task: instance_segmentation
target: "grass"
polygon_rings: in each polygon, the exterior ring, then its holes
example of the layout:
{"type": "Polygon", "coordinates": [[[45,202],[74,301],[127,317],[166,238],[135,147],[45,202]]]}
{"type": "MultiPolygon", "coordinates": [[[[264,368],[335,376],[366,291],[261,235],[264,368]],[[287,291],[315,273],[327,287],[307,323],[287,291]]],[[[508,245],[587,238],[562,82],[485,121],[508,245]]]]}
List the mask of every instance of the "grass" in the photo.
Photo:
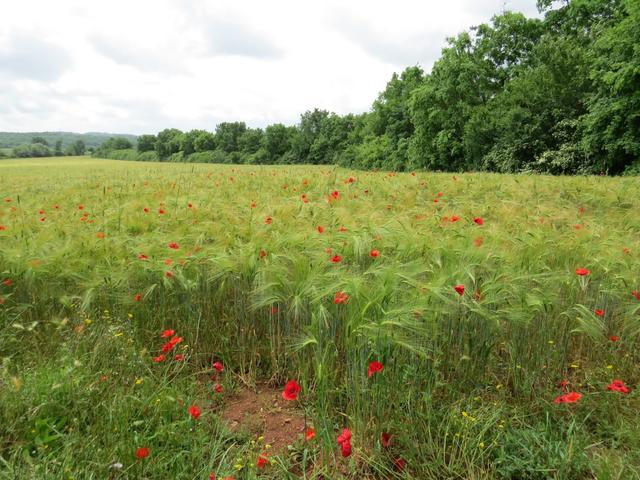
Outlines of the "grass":
{"type": "Polygon", "coordinates": [[[328,166],[243,166],[155,164],[70,157],[53,159],[5,160],[0,165],[0,277],[0,288],[0,478],[150,478],[207,479],[210,472],[235,478],[594,479],[640,479],[640,427],[636,420],[638,407],[640,303],[631,293],[640,289],[640,185],[634,178],[526,176],[522,175],[355,172],[328,166]],[[219,416],[233,392],[266,380],[278,388],[295,378],[303,387],[296,403],[316,430],[316,439],[291,438],[290,453],[272,454],[259,436],[232,430],[219,416]],[[163,329],[174,329],[184,340],[158,364],[163,329]],[[575,404],[554,404],[562,379],[583,397],[575,404]],[[336,438],[345,426],[353,432],[351,456],[342,459],[336,438]],[[216,393],[210,380],[215,360],[224,363],[223,393],[216,393]],[[612,379],[622,379],[631,389],[629,395],[606,390],[612,379]],[[384,370],[369,377],[366,371],[371,361],[382,362],[384,370]],[[196,404],[203,410],[199,420],[191,419],[186,407],[196,404]],[[259,469],[255,462],[262,451],[268,453],[268,465],[259,469]],[[150,447],[149,457],[136,459],[138,447],[150,447]],[[382,432],[393,434],[391,446],[380,441],[382,432]],[[349,296],[345,303],[334,303],[338,291],[349,296]],[[576,275],[576,268],[589,268],[590,275],[576,275]],[[463,296],[453,289],[465,285],[463,296]]]}

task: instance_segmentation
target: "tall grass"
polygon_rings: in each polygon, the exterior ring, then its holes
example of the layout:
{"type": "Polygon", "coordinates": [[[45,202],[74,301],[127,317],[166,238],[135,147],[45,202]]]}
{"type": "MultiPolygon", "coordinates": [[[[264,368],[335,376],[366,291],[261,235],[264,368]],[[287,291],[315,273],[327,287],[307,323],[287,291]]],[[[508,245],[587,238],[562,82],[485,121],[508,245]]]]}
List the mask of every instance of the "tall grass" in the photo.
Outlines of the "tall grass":
{"type": "MultiPolygon", "coordinates": [[[[239,383],[267,379],[277,386],[294,377],[304,386],[301,396],[320,438],[316,472],[378,478],[596,478],[611,470],[640,476],[639,428],[623,422],[618,429],[592,420],[607,408],[632,422],[639,403],[635,389],[626,397],[604,390],[613,377],[637,385],[640,303],[630,292],[640,289],[640,184],[632,178],[519,176],[464,174],[353,172],[331,167],[294,167],[146,164],[80,158],[59,160],[3,161],[0,172],[0,279],[12,279],[13,286],[0,286],[0,354],[4,358],[3,389],[11,393],[0,402],[1,419],[19,418],[0,427],[6,439],[0,451],[6,470],[62,478],[70,447],[66,440],[48,442],[50,454],[37,445],[30,457],[61,465],[41,472],[21,456],[29,449],[27,425],[42,425],[65,439],[62,411],[88,410],[94,417],[81,421],[96,428],[83,434],[126,457],[133,433],[171,456],[216,436],[214,453],[194,455],[185,463],[150,464],[150,479],[172,471],[176,478],[204,478],[204,469],[218,465],[234,469],[224,445],[242,452],[252,447],[232,440],[216,419],[205,430],[190,427],[188,446],[156,441],[161,432],[186,420],[170,407],[135,413],[157,395],[198,395],[197,376],[220,358],[239,383]],[[149,380],[154,392],[112,390],[114,412],[78,389],[92,383],[86,377],[110,368],[149,380]],[[158,349],[157,334],[164,328],[176,329],[185,339],[188,361],[175,371],[151,362],[158,349]],[[66,384],[50,410],[40,408],[44,385],[63,377],[73,359],[84,358],[76,390],[66,384]],[[355,454],[349,462],[336,459],[335,436],[344,425],[353,429],[355,454]],[[563,378],[585,396],[575,408],[553,404],[563,378]],[[107,339],[121,332],[130,342],[127,352],[118,351],[107,339]],[[384,364],[384,371],[369,378],[366,367],[374,359],[384,364]],[[393,432],[395,440],[391,450],[380,446],[380,433],[393,432]],[[144,429],[124,432],[130,421],[143,421],[144,429]],[[408,461],[403,473],[392,467],[399,456],[408,461]],[[104,440],[112,428],[124,430],[115,441],[104,440]],[[339,290],[350,296],[346,303],[333,303],[339,290]],[[625,463],[611,453],[617,449],[629,452],[625,463]],[[575,274],[578,266],[592,270],[585,278],[575,274]],[[452,287],[465,284],[462,297],[452,287]]],[[[287,461],[259,474],[281,479],[291,466],[287,461]]],[[[240,469],[239,478],[253,478],[256,469],[240,469]]],[[[82,457],[85,472],[76,478],[89,478],[90,460],[82,457]]]]}

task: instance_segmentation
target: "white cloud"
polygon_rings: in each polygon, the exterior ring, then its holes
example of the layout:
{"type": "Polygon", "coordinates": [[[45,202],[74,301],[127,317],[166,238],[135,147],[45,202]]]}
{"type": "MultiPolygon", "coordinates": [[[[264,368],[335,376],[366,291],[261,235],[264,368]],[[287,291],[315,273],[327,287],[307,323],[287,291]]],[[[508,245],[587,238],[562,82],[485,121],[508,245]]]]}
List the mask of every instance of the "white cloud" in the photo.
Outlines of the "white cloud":
{"type": "Polygon", "coordinates": [[[25,0],[3,4],[0,26],[0,130],[24,131],[47,130],[102,131],[141,133],[154,132],[166,127],[213,129],[217,122],[243,120],[253,127],[276,122],[295,123],[303,111],[317,107],[341,113],[366,111],[394,72],[416,63],[428,70],[444,45],[446,37],[485,21],[505,7],[535,15],[535,0],[450,0],[446,2],[359,0],[274,1],[244,0],[151,0],[92,2],[81,0],[59,0],[55,2],[25,0]]]}

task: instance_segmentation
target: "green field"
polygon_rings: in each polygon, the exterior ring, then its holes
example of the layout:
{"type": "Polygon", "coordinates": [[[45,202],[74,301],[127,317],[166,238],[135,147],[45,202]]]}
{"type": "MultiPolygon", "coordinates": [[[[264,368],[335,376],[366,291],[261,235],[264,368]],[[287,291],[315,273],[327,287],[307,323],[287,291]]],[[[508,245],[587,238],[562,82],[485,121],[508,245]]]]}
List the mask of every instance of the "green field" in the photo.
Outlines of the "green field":
{"type": "Polygon", "coordinates": [[[640,362],[640,182],[635,178],[364,172],[328,166],[241,166],[134,162],[69,157],[50,159],[0,161],[0,479],[193,479],[224,478],[599,479],[640,479],[639,367],[640,362]],[[265,412],[236,411],[256,388],[270,396],[265,412]],[[278,398],[286,383],[293,378],[302,386],[296,400],[278,398]],[[345,427],[352,433],[349,452],[336,441],[345,427]],[[622,380],[630,393],[610,390],[615,379],[622,380]],[[136,458],[138,448],[149,448],[148,457],[136,458]],[[305,428],[314,428],[315,437],[304,440],[305,428]],[[200,408],[199,419],[189,414],[189,406],[200,408]],[[239,426],[227,420],[235,415],[242,419],[239,426]]]}

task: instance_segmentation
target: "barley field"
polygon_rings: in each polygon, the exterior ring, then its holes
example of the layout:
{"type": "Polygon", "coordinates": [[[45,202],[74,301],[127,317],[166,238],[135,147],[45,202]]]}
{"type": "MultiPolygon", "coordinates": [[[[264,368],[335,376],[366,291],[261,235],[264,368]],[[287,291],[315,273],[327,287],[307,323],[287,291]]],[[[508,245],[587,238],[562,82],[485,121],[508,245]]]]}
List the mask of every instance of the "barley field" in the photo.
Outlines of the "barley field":
{"type": "Polygon", "coordinates": [[[133,162],[71,157],[0,161],[0,479],[388,479],[640,479],[640,394],[640,182],[634,178],[367,172],[327,166],[246,166],[133,162]]]}

